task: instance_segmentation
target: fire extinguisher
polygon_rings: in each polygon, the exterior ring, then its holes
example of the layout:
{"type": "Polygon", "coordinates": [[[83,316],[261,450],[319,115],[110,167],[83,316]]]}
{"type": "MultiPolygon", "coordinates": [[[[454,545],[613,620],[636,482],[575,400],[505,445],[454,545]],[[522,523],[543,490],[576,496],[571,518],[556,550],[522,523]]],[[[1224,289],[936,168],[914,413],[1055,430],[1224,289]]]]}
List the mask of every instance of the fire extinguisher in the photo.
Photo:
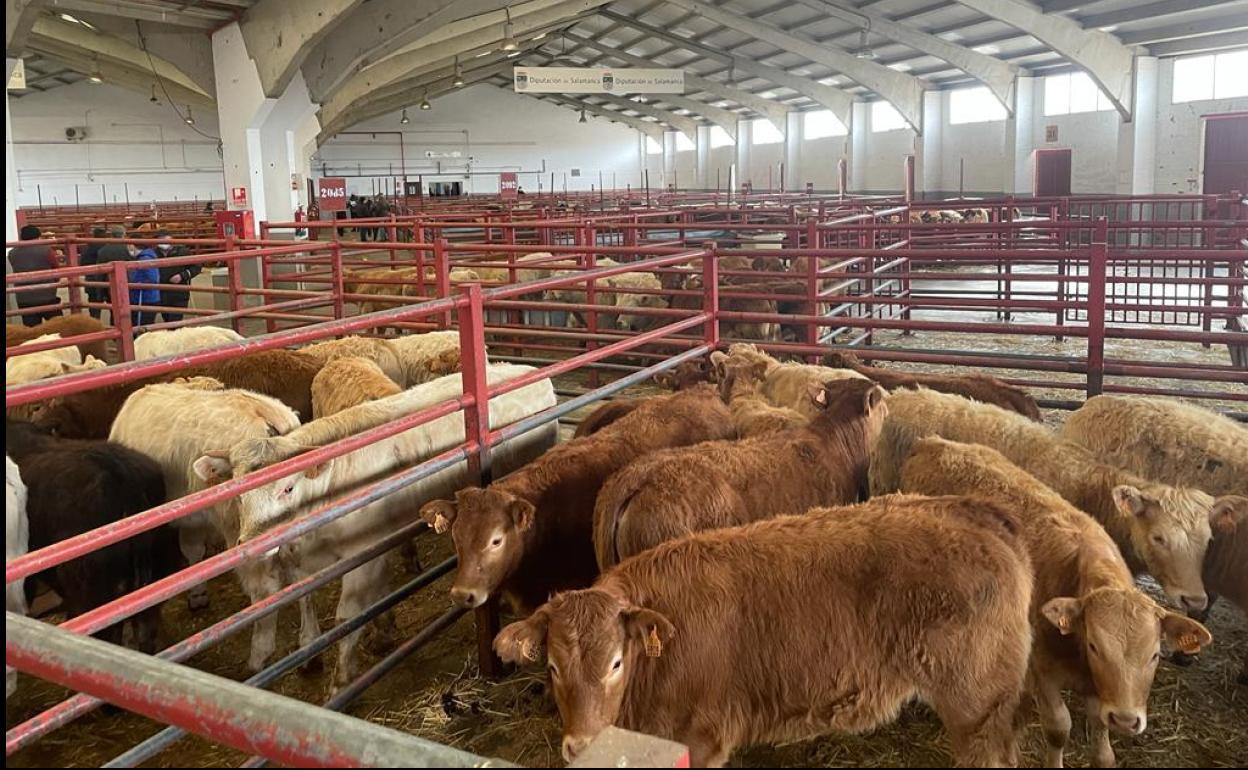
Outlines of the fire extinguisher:
{"type": "MultiPolygon", "coordinates": [[[[296,223],[303,222],[305,217],[303,206],[299,205],[294,212],[294,220],[296,223]]],[[[304,237],[306,230],[305,228],[297,228],[295,233],[296,237],[304,237]]]]}

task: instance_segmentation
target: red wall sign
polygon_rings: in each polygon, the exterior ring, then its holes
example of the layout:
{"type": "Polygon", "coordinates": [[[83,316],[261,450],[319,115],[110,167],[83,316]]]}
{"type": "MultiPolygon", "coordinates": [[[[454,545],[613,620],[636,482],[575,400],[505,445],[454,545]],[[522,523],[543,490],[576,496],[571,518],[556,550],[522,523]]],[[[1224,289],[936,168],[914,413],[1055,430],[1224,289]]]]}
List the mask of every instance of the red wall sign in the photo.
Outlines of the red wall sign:
{"type": "Polygon", "coordinates": [[[342,211],[346,210],[347,199],[346,182],[345,178],[318,178],[317,195],[321,211],[342,211]]]}
{"type": "Polygon", "coordinates": [[[505,199],[513,199],[518,197],[518,180],[516,172],[502,172],[500,175],[500,196],[505,199]]]}
{"type": "Polygon", "coordinates": [[[231,204],[238,207],[245,207],[247,204],[247,187],[231,187],[231,204]]]}

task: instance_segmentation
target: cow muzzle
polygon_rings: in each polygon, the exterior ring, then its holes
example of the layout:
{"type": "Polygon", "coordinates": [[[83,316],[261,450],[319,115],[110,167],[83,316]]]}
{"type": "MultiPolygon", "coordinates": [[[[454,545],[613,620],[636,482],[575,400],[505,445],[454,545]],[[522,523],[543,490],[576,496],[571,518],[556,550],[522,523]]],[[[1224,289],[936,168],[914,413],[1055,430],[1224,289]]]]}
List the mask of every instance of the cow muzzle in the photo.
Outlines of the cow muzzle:
{"type": "Polygon", "coordinates": [[[566,762],[571,762],[587,748],[591,742],[592,738],[585,736],[580,736],[564,735],[562,742],[562,756],[566,762]]]}
{"type": "Polygon", "coordinates": [[[453,603],[466,609],[474,609],[484,604],[490,594],[482,588],[468,588],[457,586],[453,586],[450,591],[451,598],[453,603]]]}

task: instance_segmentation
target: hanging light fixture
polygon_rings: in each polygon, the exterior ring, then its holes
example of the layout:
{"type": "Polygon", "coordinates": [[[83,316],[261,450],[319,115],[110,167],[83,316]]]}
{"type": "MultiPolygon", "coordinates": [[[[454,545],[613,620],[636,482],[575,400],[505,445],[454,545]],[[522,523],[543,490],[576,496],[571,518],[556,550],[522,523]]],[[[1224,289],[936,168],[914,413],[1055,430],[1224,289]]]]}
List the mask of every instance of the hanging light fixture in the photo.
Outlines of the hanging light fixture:
{"type": "Polygon", "coordinates": [[[154,83],[152,86],[151,95],[148,101],[154,104],[158,103],[158,99],[156,95],[156,87],[154,83]]]}
{"type": "Polygon", "coordinates": [[[500,46],[500,50],[509,52],[517,50],[518,44],[513,35],[513,27],[510,15],[509,7],[504,7],[506,19],[504,26],[504,35],[500,46]]]}
{"type": "Polygon", "coordinates": [[[454,76],[452,82],[453,87],[459,88],[464,86],[465,83],[462,72],[462,68],[456,55],[454,62],[454,76]]]}
{"type": "Polygon", "coordinates": [[[419,106],[420,109],[426,111],[431,110],[432,106],[428,99],[426,91],[419,106]]]}
{"type": "Polygon", "coordinates": [[[400,124],[405,125],[410,124],[410,119],[408,116],[406,107],[404,107],[401,113],[400,124]]]}
{"type": "Polygon", "coordinates": [[[867,60],[873,60],[877,57],[870,47],[869,34],[869,28],[865,27],[860,31],[859,50],[856,54],[856,58],[867,60]]]}
{"type": "Polygon", "coordinates": [[[580,112],[580,116],[578,122],[583,124],[588,122],[585,109],[581,108],[580,112]]]}
{"type": "Polygon", "coordinates": [[[188,103],[186,115],[183,121],[188,125],[194,125],[195,121],[192,112],[192,108],[188,103]]]}

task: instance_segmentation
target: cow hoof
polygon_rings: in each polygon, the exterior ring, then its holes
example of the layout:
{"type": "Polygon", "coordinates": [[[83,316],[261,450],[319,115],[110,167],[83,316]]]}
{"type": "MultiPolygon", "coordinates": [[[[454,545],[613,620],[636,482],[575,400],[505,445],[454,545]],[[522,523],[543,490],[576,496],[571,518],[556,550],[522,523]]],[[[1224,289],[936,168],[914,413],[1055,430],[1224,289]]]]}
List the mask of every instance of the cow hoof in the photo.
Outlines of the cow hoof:
{"type": "Polygon", "coordinates": [[[1175,651],[1170,657],[1170,661],[1175,665],[1181,667],[1189,667],[1197,660],[1197,656],[1184,653],[1180,651],[1175,651]]]}

